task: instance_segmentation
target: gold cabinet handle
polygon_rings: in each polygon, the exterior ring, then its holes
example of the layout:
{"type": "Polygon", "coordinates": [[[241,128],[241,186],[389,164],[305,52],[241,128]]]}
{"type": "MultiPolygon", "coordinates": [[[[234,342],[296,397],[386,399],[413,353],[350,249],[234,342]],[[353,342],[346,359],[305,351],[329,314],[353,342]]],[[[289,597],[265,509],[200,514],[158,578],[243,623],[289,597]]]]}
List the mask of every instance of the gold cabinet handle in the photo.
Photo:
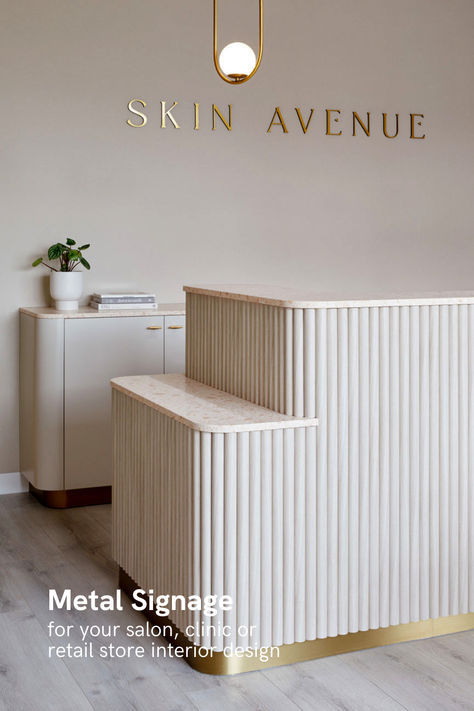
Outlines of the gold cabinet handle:
{"type": "Polygon", "coordinates": [[[162,328],[162,326],[146,326],[147,330],[161,330],[162,328]]]}
{"type": "Polygon", "coordinates": [[[168,329],[172,329],[174,330],[181,329],[184,327],[181,325],[172,325],[168,326],[168,329]]]}

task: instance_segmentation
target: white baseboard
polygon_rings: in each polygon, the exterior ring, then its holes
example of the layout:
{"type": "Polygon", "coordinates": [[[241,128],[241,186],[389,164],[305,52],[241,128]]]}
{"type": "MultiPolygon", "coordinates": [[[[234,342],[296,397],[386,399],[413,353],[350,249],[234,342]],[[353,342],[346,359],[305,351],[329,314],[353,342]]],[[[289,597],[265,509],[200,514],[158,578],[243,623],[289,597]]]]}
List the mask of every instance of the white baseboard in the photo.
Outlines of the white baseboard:
{"type": "Polygon", "coordinates": [[[13,473],[6,473],[0,474],[0,495],[20,493],[28,491],[28,482],[18,471],[13,473]]]}

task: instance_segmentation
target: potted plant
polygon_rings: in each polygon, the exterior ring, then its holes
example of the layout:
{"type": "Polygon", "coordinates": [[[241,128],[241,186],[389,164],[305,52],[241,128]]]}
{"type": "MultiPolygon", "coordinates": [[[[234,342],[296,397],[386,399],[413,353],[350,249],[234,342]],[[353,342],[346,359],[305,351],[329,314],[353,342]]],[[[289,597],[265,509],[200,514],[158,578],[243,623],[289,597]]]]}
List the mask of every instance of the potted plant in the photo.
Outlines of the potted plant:
{"type": "Polygon", "coordinates": [[[57,265],[53,266],[40,257],[32,263],[32,267],[42,265],[50,269],[50,293],[58,310],[74,310],[78,308],[83,289],[83,272],[75,269],[81,265],[89,271],[91,265],[83,256],[82,252],[90,247],[88,243],[77,248],[75,240],[67,237],[66,244],[57,243],[50,246],[47,253],[47,259],[51,261],[57,261],[57,265]]]}

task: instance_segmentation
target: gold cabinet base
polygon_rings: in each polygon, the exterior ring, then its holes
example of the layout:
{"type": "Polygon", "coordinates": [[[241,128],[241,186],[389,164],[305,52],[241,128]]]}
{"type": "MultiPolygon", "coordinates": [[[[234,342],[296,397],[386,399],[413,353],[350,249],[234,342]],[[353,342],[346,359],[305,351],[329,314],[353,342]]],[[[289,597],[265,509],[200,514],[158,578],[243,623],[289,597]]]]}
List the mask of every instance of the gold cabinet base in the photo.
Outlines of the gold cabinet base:
{"type": "MultiPolygon", "coordinates": [[[[168,618],[157,617],[153,611],[145,611],[145,616],[154,624],[167,625],[173,629],[173,635],[167,639],[170,643],[183,647],[187,652],[184,658],[190,666],[199,672],[218,675],[229,675],[296,663],[338,654],[391,644],[433,637],[468,630],[474,628],[474,613],[464,614],[420,621],[325,638],[267,648],[268,661],[262,661],[263,650],[253,650],[251,658],[234,655],[227,656],[222,652],[215,652],[200,656],[205,650],[194,644],[182,634],[168,618]]],[[[139,587],[121,567],[119,573],[119,586],[129,596],[139,587]]]]}
{"type": "Polygon", "coordinates": [[[107,486],[83,488],[84,489],[51,490],[39,490],[30,483],[29,488],[30,493],[43,505],[50,508],[67,508],[107,504],[111,504],[112,486],[107,486]]]}

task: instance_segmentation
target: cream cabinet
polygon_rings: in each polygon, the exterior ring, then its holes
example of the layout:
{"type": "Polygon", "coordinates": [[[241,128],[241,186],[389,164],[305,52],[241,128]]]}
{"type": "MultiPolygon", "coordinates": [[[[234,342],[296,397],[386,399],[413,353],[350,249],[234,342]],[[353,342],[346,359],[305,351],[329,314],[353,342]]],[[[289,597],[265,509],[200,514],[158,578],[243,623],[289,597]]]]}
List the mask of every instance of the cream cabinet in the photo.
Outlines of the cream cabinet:
{"type": "Polygon", "coordinates": [[[112,315],[97,314],[88,309],[66,314],[49,309],[22,309],[20,316],[20,460],[22,473],[30,481],[30,489],[49,506],[68,506],[109,500],[112,477],[112,441],[110,407],[110,380],[117,376],[184,372],[184,308],[174,304],[174,309],[162,309],[152,314],[140,312],[116,312],[112,315]]]}
{"type": "Polygon", "coordinates": [[[110,403],[110,379],[118,374],[163,373],[163,334],[164,316],[136,317],[92,319],[69,319],[64,321],[64,484],[66,489],[110,485],[112,478],[110,403]]]}

